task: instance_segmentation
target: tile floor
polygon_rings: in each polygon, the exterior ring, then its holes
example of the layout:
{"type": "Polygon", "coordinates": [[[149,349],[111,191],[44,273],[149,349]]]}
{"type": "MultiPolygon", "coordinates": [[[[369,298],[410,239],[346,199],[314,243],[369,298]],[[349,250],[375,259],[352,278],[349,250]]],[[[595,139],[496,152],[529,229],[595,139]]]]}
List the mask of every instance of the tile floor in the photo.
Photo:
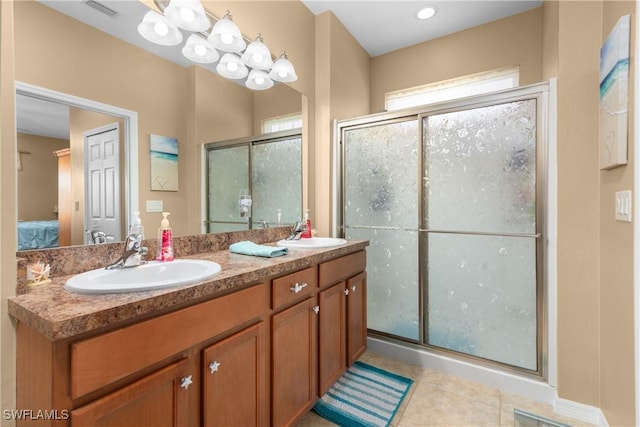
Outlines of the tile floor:
{"type": "MultiPolygon", "coordinates": [[[[514,426],[514,408],[575,427],[585,427],[589,424],[555,414],[551,406],[452,376],[441,372],[396,361],[368,351],[359,360],[415,380],[412,387],[391,424],[393,426],[403,427],[452,426],[458,427],[477,426],[514,426]]],[[[321,427],[334,425],[311,411],[298,423],[297,427],[321,427]]]]}

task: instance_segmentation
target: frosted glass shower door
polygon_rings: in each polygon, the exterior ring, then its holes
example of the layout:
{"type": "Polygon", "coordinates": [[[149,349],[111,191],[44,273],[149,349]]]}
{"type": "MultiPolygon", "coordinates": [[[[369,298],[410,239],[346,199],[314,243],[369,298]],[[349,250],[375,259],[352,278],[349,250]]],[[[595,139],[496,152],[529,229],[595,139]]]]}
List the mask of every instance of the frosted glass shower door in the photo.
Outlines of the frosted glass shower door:
{"type": "Polygon", "coordinates": [[[413,340],[419,340],[418,234],[418,179],[419,175],[418,120],[413,119],[344,130],[343,139],[344,185],[343,192],[343,220],[345,237],[349,239],[366,239],[371,242],[367,250],[368,292],[367,312],[369,329],[413,340]]]}
{"type": "Polygon", "coordinates": [[[281,224],[291,224],[302,219],[302,140],[300,136],[264,143],[256,144],[252,147],[251,154],[253,208],[253,224],[259,226],[263,224],[274,225],[277,220],[277,211],[281,210],[281,224]]]}
{"type": "Polygon", "coordinates": [[[534,371],[538,370],[538,296],[537,263],[538,231],[536,192],[537,172],[537,103],[535,98],[429,116],[423,119],[425,182],[423,206],[423,247],[426,251],[427,267],[422,274],[427,287],[425,325],[427,344],[534,371]]]}
{"type": "Polygon", "coordinates": [[[244,230],[249,229],[249,217],[240,217],[239,206],[239,195],[250,188],[249,177],[249,145],[211,149],[207,152],[208,170],[207,182],[208,190],[208,222],[207,231],[211,233],[244,230]]]}

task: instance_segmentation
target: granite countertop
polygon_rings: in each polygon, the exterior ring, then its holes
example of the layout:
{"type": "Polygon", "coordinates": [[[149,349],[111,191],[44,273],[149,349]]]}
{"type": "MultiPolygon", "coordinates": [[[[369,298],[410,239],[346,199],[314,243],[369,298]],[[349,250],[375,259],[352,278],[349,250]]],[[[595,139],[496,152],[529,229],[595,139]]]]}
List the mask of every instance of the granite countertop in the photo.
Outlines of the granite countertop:
{"type": "Polygon", "coordinates": [[[364,249],[368,245],[368,241],[350,241],[345,245],[331,248],[313,249],[289,249],[288,255],[272,258],[264,258],[230,253],[228,249],[181,257],[208,260],[221,264],[222,271],[213,277],[202,282],[186,286],[141,292],[88,295],[70,292],[62,287],[70,275],[53,277],[51,283],[37,287],[24,294],[9,298],[8,302],[9,314],[16,319],[27,324],[51,340],[61,340],[121,323],[129,323],[137,318],[144,318],[169,310],[174,307],[180,307],[232,291],[233,289],[271,277],[281,275],[338,257],[364,249]]]}

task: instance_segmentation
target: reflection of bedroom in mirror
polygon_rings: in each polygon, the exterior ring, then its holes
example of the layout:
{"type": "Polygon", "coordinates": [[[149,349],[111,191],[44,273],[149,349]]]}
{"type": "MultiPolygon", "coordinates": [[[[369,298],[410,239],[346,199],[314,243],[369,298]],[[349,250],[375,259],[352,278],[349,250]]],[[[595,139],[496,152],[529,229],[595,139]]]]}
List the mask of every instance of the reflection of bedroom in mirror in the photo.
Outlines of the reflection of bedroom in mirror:
{"type": "Polygon", "coordinates": [[[124,126],[122,118],[62,103],[18,93],[16,97],[17,150],[20,160],[17,175],[18,199],[17,209],[18,221],[18,250],[26,250],[91,243],[91,232],[96,230],[105,231],[108,241],[122,241],[122,225],[120,219],[127,217],[124,203],[120,203],[123,184],[118,174],[110,187],[103,178],[111,174],[106,169],[123,169],[125,150],[121,149],[123,139],[122,130],[124,126]],[[89,169],[85,169],[85,155],[89,152],[97,153],[102,158],[89,169]],[[98,202],[88,203],[93,194],[103,194],[110,188],[115,190],[107,192],[114,196],[111,202],[105,204],[105,198],[93,198],[98,202]],[[113,151],[118,159],[110,165],[104,156],[113,151]],[[98,181],[104,189],[84,184],[98,181]],[[85,174],[99,175],[100,179],[86,179],[85,174]],[[95,148],[97,140],[100,146],[89,151],[83,148],[89,144],[95,148]],[[116,150],[108,148],[110,144],[115,144],[116,150]]]}

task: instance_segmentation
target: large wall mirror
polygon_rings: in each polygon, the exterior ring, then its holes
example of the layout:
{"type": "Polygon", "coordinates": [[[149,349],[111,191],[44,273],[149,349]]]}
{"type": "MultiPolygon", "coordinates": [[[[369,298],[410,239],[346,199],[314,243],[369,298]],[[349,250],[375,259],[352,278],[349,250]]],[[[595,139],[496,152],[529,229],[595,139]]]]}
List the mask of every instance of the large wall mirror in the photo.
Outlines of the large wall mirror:
{"type": "Polygon", "coordinates": [[[114,242],[123,240],[123,224],[129,224],[132,213],[138,210],[138,129],[136,112],[16,81],[16,109],[18,184],[18,251],[96,242],[100,240],[114,242]],[[115,156],[115,163],[108,160],[110,155],[115,156]],[[96,157],[102,166],[95,168],[96,157]]]}
{"type": "MultiPolygon", "coordinates": [[[[283,83],[265,91],[252,91],[211,71],[215,64],[206,67],[171,61],[172,54],[146,43],[134,30],[148,9],[138,1],[105,1],[101,3],[118,11],[116,19],[90,7],[87,2],[25,1],[15,3],[16,97],[18,129],[18,202],[17,213],[19,224],[29,231],[17,249],[24,250],[48,247],[46,235],[41,243],[33,235],[45,235],[52,222],[71,236],[49,246],[92,244],[91,231],[106,228],[104,224],[96,225],[91,215],[98,207],[119,221],[115,231],[107,232],[108,241],[119,241],[124,238],[133,212],[139,210],[147,230],[155,230],[161,214],[146,212],[147,201],[164,201],[164,210],[170,210],[175,236],[206,232],[206,195],[202,183],[206,172],[204,144],[214,141],[242,138],[263,133],[262,124],[267,119],[302,113],[304,96],[283,83]],[[92,136],[106,134],[112,130],[117,139],[118,177],[105,187],[114,201],[113,207],[107,203],[97,206],[87,189],[93,185],[87,163],[88,147],[92,136]],[[179,139],[180,185],[178,192],[152,191],[150,184],[149,138],[153,133],[179,139]],[[35,111],[48,104],[67,111],[59,118],[68,129],[68,137],[29,130],[28,121],[45,122],[43,116],[37,117],[35,111]],[[69,174],[60,173],[66,160],[69,164],[69,174]],[[69,227],[61,225],[68,215],[71,219],[69,227]],[[68,194],[63,195],[65,185],[69,186],[68,194]]],[[[102,143],[110,148],[112,139],[102,143]]]]}

